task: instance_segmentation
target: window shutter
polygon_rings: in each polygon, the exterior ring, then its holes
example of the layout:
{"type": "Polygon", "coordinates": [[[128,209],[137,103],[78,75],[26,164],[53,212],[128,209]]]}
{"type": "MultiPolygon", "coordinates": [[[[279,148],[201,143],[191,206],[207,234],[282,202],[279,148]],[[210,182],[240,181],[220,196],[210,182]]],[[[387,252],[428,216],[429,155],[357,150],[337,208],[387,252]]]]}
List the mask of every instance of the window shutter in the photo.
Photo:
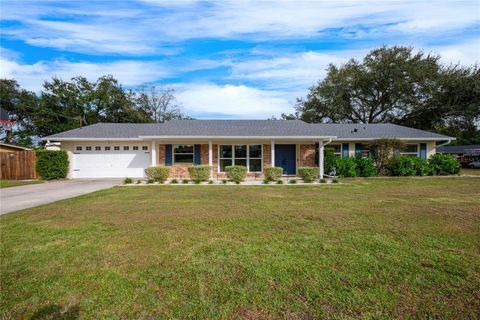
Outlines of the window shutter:
{"type": "Polygon", "coordinates": [[[349,145],[348,143],[344,143],[343,145],[342,143],[342,157],[349,157],[349,145]]]}
{"type": "Polygon", "coordinates": [[[426,143],[421,143],[420,146],[420,158],[426,160],[427,158],[427,152],[426,143]]]}
{"type": "Polygon", "coordinates": [[[356,143],[355,146],[355,156],[361,156],[361,145],[360,143],[356,143]]]}
{"type": "Polygon", "coordinates": [[[165,165],[167,166],[171,166],[172,164],[172,146],[171,144],[167,144],[166,146],[165,144],[165,165]]]}
{"type": "Polygon", "coordinates": [[[194,165],[200,165],[201,163],[201,145],[199,144],[195,144],[194,147],[194,165]]]}

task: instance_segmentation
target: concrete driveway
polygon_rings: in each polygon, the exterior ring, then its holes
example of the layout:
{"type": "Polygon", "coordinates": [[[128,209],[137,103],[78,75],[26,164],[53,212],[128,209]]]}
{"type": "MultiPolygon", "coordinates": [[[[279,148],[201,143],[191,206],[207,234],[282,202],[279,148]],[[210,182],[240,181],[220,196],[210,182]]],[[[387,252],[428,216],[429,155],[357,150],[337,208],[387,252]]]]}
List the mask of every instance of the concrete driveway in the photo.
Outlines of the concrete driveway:
{"type": "Polygon", "coordinates": [[[89,193],[100,190],[109,188],[122,183],[122,179],[110,179],[106,180],[92,179],[77,179],[75,180],[67,180],[47,182],[40,184],[35,184],[15,187],[3,188],[0,189],[0,214],[11,212],[41,205],[89,193]]]}

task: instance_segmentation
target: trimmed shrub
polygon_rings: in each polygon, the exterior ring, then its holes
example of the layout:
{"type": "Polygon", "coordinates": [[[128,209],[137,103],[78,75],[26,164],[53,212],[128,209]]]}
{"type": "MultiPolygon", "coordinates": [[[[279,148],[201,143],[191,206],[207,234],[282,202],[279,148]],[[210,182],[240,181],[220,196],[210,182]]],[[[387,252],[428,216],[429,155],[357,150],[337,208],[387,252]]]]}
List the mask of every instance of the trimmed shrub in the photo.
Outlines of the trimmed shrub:
{"type": "Polygon", "coordinates": [[[183,179],[182,182],[182,184],[188,184],[189,182],[189,180],[185,179],[183,179]]]}
{"type": "Polygon", "coordinates": [[[170,173],[170,167],[164,166],[151,166],[147,168],[146,167],[145,172],[147,178],[152,179],[156,181],[163,182],[169,177],[170,173]]]}
{"type": "Polygon", "coordinates": [[[277,179],[276,184],[280,185],[284,184],[283,180],[278,180],[277,179]]]}
{"type": "Polygon", "coordinates": [[[150,178],[148,179],[147,179],[146,183],[148,184],[152,184],[156,181],[154,179],[150,178]]]}
{"type": "Polygon", "coordinates": [[[39,176],[43,179],[48,180],[57,179],[61,179],[66,177],[68,172],[69,164],[67,152],[64,150],[59,151],[45,150],[36,150],[36,171],[39,176]]]}
{"type": "Polygon", "coordinates": [[[281,167],[268,167],[264,169],[264,175],[266,180],[273,181],[280,179],[283,174],[283,168],[281,167]]]}
{"type": "Polygon", "coordinates": [[[314,181],[319,175],[319,168],[317,167],[299,167],[298,170],[299,175],[305,183],[310,183],[314,181]]]}
{"type": "Polygon", "coordinates": [[[209,180],[208,184],[214,184],[214,181],[213,180],[209,180]]]}
{"type": "Polygon", "coordinates": [[[339,183],[339,180],[335,178],[333,180],[332,178],[332,183],[339,183]]]}
{"type": "Polygon", "coordinates": [[[453,155],[443,154],[437,153],[431,157],[428,161],[433,174],[437,175],[441,175],[458,174],[460,171],[460,165],[457,159],[453,155]]]}
{"type": "Polygon", "coordinates": [[[336,169],[336,173],[338,176],[345,177],[354,177],[357,175],[356,166],[356,162],[355,158],[349,158],[345,157],[343,158],[337,158],[335,162],[336,169]]]}
{"type": "Polygon", "coordinates": [[[297,180],[289,180],[289,183],[292,184],[297,184],[297,180]]]}
{"type": "Polygon", "coordinates": [[[178,180],[176,179],[172,179],[170,183],[173,184],[178,184],[178,180]]]}
{"type": "Polygon", "coordinates": [[[264,179],[263,182],[263,184],[268,184],[272,181],[265,179],[264,179]]]}
{"type": "Polygon", "coordinates": [[[431,174],[431,169],[429,165],[428,161],[422,159],[420,158],[403,155],[398,157],[393,158],[389,167],[389,170],[392,176],[422,176],[431,174]]]}
{"type": "Polygon", "coordinates": [[[327,180],[325,179],[320,179],[320,181],[318,182],[323,183],[327,183],[327,180]]]}
{"type": "Polygon", "coordinates": [[[365,177],[369,177],[376,176],[377,172],[374,160],[368,157],[355,157],[356,171],[357,176],[365,177]]]}
{"type": "Polygon", "coordinates": [[[227,166],[225,169],[227,177],[231,180],[238,184],[239,183],[245,179],[247,174],[247,167],[243,166],[227,166]]]}
{"type": "Polygon", "coordinates": [[[129,184],[133,183],[133,182],[132,178],[126,177],[123,182],[125,184],[129,184]]]}
{"type": "Polygon", "coordinates": [[[207,165],[194,165],[196,166],[189,167],[188,170],[191,179],[195,182],[207,181],[210,178],[211,166],[207,165]]]}

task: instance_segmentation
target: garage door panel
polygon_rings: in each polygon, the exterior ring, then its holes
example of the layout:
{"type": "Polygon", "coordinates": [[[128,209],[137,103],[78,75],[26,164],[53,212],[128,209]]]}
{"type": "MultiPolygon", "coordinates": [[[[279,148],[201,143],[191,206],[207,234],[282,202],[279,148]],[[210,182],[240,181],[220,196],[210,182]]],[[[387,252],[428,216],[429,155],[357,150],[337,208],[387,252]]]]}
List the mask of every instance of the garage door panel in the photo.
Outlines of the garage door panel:
{"type": "Polygon", "coordinates": [[[144,177],[144,169],[150,165],[150,153],[140,150],[133,150],[130,146],[130,150],[108,151],[103,150],[99,151],[92,150],[92,151],[75,152],[73,158],[73,178],[113,178],[136,177],[144,177]]]}

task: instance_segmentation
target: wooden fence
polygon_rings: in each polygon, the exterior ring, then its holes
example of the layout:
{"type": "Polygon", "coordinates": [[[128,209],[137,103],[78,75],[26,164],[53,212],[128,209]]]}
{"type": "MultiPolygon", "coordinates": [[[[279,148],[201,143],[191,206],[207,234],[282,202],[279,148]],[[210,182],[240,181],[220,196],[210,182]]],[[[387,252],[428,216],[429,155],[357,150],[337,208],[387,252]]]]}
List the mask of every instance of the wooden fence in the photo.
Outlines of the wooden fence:
{"type": "Polygon", "coordinates": [[[13,180],[36,179],[37,177],[35,168],[36,160],[36,156],[35,151],[20,151],[18,152],[0,152],[0,165],[1,163],[0,179],[5,180],[13,180]]]}

